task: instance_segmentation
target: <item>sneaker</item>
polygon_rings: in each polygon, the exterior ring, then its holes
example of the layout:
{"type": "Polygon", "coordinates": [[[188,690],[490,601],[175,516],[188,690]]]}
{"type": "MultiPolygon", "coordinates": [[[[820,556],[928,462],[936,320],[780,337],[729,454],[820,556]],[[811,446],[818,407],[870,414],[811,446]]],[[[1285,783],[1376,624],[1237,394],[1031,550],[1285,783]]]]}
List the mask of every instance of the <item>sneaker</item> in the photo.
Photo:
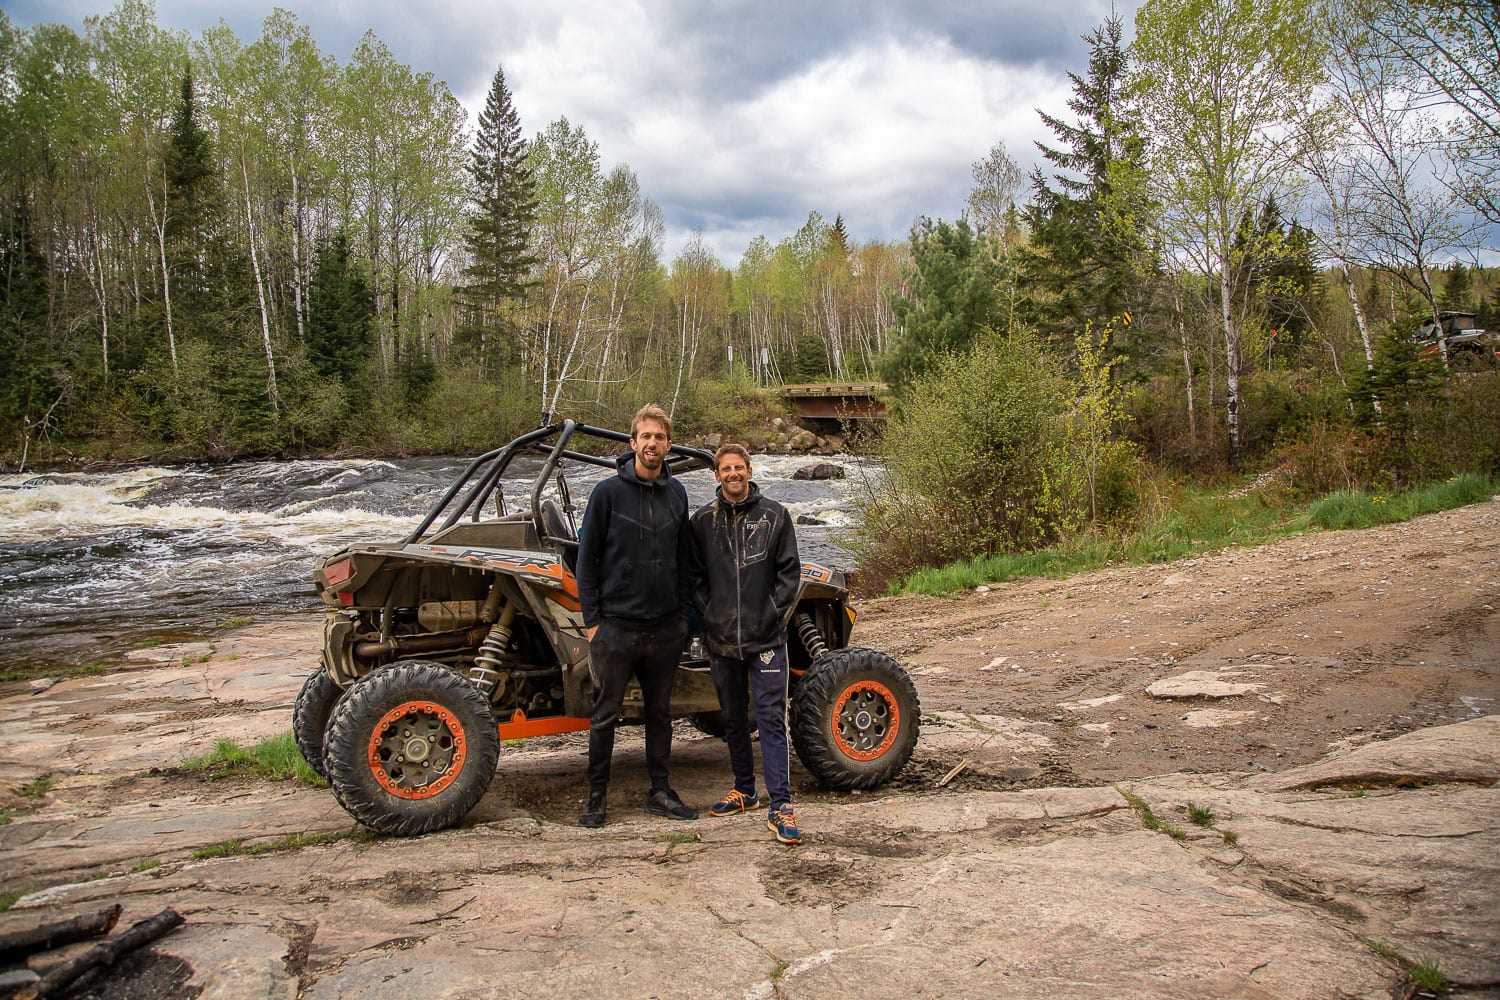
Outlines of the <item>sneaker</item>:
{"type": "Polygon", "coordinates": [[[800,844],[801,840],[800,833],[796,825],[793,807],[790,804],[771,809],[768,816],[767,825],[774,833],[779,842],[791,845],[800,844]]]}
{"type": "Polygon", "coordinates": [[[601,828],[605,820],[605,808],[606,794],[601,791],[591,791],[588,796],[583,813],[580,816],[578,822],[580,826],[588,828],[601,828]]]}
{"type": "Polygon", "coordinates": [[[691,820],[699,818],[697,811],[684,804],[672,789],[660,789],[652,792],[645,807],[645,811],[650,814],[680,820],[691,820]]]}
{"type": "Polygon", "coordinates": [[[712,805],[709,810],[711,815],[718,817],[726,816],[747,811],[759,805],[758,793],[752,791],[748,796],[736,788],[727,793],[722,799],[712,805]]]}

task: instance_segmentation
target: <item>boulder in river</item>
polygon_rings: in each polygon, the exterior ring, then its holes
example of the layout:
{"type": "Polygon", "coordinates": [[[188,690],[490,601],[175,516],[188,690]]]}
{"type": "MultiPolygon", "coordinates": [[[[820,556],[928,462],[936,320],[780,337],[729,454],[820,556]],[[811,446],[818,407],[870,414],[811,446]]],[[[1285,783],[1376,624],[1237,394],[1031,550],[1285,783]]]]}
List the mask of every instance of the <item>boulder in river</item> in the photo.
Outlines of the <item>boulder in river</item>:
{"type": "Polygon", "coordinates": [[[822,462],[805,466],[796,470],[791,477],[794,480],[817,480],[840,479],[845,478],[845,469],[838,464],[822,462]]]}

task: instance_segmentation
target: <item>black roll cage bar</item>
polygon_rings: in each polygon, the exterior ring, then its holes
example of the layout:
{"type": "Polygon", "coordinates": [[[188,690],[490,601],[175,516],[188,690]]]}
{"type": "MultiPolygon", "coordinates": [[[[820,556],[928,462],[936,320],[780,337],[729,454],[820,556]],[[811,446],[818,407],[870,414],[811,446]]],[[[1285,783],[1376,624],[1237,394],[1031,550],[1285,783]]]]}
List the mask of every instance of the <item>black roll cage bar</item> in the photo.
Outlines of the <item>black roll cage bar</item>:
{"type": "MultiPolygon", "coordinates": [[[[569,418],[541,426],[475,458],[436,502],[413,531],[403,539],[403,544],[414,544],[428,534],[440,517],[444,518],[436,530],[445,530],[466,517],[477,522],[491,497],[497,494],[502,477],[514,458],[522,454],[542,454],[547,456],[533,482],[528,513],[534,523],[539,537],[546,541],[564,544],[577,544],[575,539],[560,538],[550,532],[541,513],[541,495],[549,479],[564,459],[608,469],[615,469],[615,455],[598,455],[569,449],[568,444],[576,434],[606,441],[629,444],[630,433],[578,423],[569,418]]],[[[713,469],[713,454],[705,450],[673,444],[664,463],[674,475],[697,468],[713,469]]],[[[503,492],[499,492],[497,506],[501,516],[505,516],[503,492]]]]}

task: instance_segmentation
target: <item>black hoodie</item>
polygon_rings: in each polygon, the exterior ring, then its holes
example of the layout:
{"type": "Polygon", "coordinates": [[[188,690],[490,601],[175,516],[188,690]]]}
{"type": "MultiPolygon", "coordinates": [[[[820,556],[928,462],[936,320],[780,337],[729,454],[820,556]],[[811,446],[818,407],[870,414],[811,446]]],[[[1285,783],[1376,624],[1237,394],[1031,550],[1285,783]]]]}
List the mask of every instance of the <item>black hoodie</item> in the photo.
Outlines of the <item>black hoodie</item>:
{"type": "Polygon", "coordinates": [[[576,577],[585,628],[597,625],[605,618],[638,627],[657,626],[686,613],[688,605],[687,565],[689,544],[687,492],[664,464],[658,478],[643,480],[636,475],[634,451],[617,457],[618,474],[599,483],[588,499],[580,531],[576,577]]]}
{"type": "Polygon", "coordinates": [[[785,624],[797,599],[801,569],[794,529],[786,509],[763,495],[752,481],[747,498],[735,504],[724,499],[722,492],[693,515],[691,522],[693,540],[692,589],[694,602],[703,613],[709,648],[715,655],[743,659],[785,643],[785,624]]]}

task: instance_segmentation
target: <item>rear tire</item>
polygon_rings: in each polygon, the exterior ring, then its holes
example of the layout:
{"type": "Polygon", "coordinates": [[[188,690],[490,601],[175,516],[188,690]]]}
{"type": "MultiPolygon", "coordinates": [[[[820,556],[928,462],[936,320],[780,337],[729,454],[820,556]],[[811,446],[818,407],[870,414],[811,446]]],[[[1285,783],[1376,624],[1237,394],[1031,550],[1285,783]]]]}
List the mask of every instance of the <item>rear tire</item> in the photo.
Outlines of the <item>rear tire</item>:
{"type": "Polygon", "coordinates": [[[889,781],[904,767],[914,751],[918,735],[920,707],[916,689],[905,669],[889,655],[858,647],[848,647],[825,654],[808,669],[795,696],[795,716],[792,728],[793,744],[804,766],[824,785],[837,790],[870,789],[889,781]]]}
{"type": "Polygon", "coordinates": [[[412,836],[445,828],[458,822],[483,797],[493,777],[499,753],[498,729],[485,698],[466,678],[439,664],[425,661],[405,661],[374,672],[351,687],[338,702],[327,730],[325,760],[329,779],[339,804],[362,824],[385,835],[412,836]]]}
{"type": "MultiPolygon", "coordinates": [[[[689,716],[689,721],[701,733],[721,740],[726,737],[726,733],[723,710],[710,711],[694,713],[689,716]]],[[[749,732],[753,734],[758,730],[758,724],[752,708],[747,715],[747,723],[749,732]]]]}
{"type": "Polygon", "coordinates": [[[295,702],[293,713],[293,733],[296,744],[303,758],[320,777],[327,778],[325,759],[325,737],[329,719],[343,691],[332,679],[325,668],[320,665],[304,682],[295,702]]]}

